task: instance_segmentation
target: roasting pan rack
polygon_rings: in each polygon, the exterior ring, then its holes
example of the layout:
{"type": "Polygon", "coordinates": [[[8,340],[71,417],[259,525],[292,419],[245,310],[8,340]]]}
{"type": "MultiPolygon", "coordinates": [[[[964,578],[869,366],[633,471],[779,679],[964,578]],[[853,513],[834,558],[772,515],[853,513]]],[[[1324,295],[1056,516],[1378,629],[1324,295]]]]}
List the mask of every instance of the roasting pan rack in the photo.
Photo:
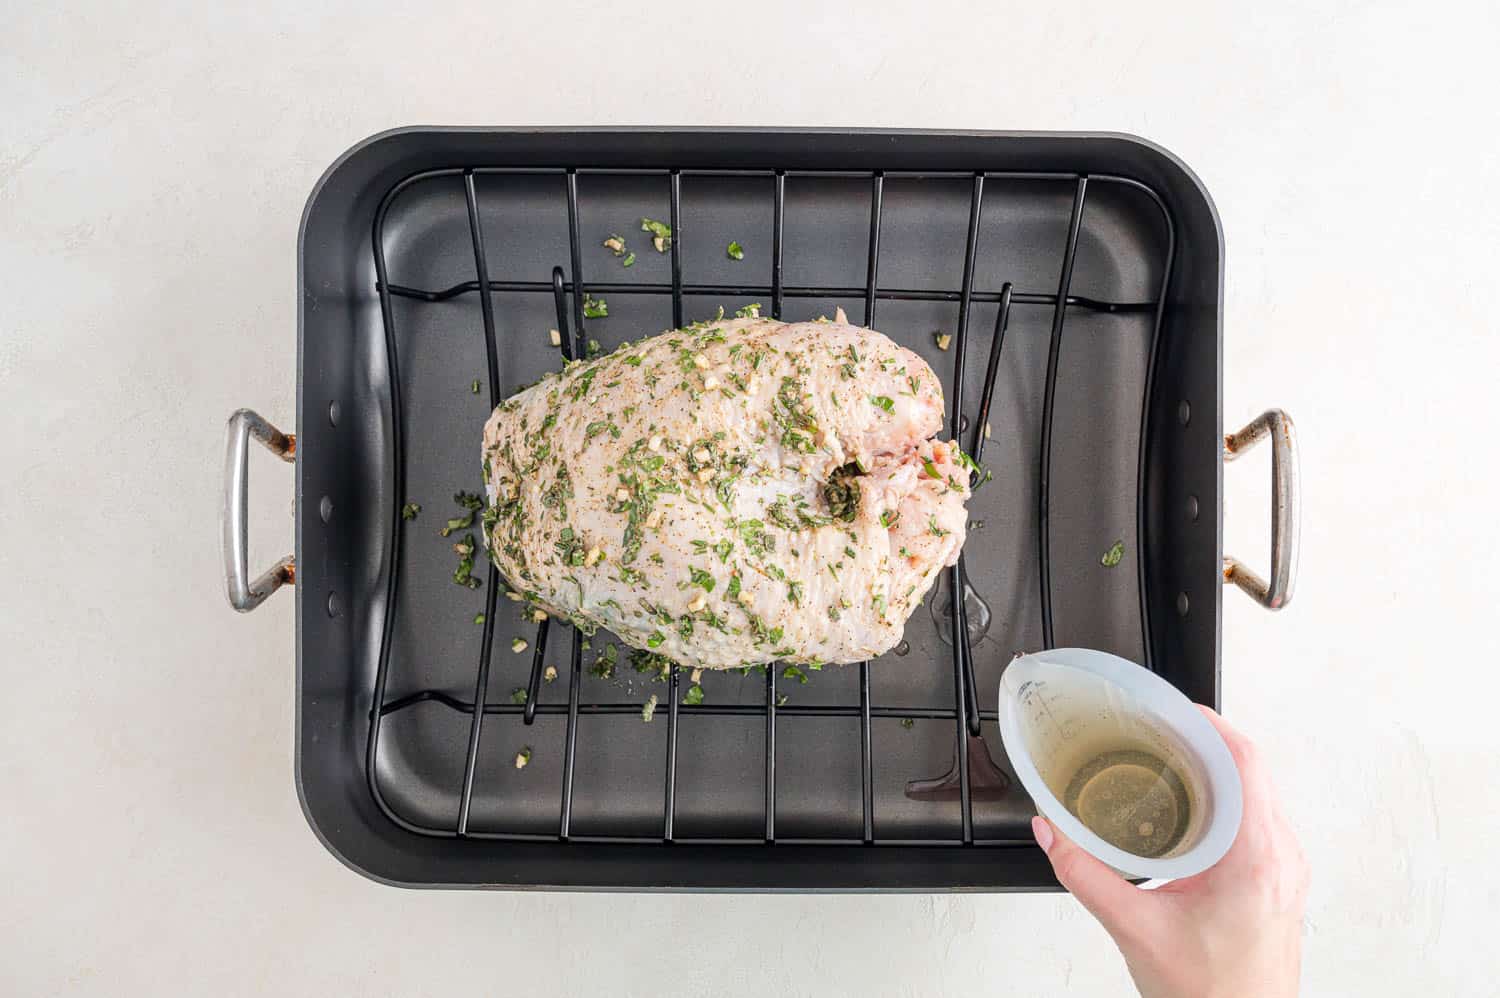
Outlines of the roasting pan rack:
{"type": "MultiPolygon", "coordinates": [[[[1068,306],[1109,313],[1140,312],[1152,314],[1151,370],[1176,247],[1172,218],[1160,198],[1145,184],[1120,176],[1035,172],[840,171],[557,168],[553,170],[459,167],[417,173],[390,189],[377,212],[372,243],[392,394],[396,495],[405,495],[403,416],[393,298],[436,303],[476,293],[480,301],[490,407],[503,401],[492,293],[547,294],[554,300],[561,361],[583,358],[586,340],[585,295],[670,295],[674,328],[682,327],[685,295],[768,298],[770,316],[778,319],[788,298],[855,298],[865,302],[859,324],[875,329],[878,303],[884,300],[957,301],[959,309],[953,344],[955,373],[948,387],[949,435],[957,441],[966,422],[970,430],[964,449],[982,463],[989,411],[1012,307],[1049,307],[1052,313],[1042,427],[1038,509],[1039,577],[1044,643],[1054,645],[1049,553],[1049,471],[1059,352],[1068,306]],[[578,201],[579,178],[593,175],[658,177],[669,185],[671,283],[663,284],[579,280],[584,272],[578,201]],[[972,286],[986,180],[1069,182],[1074,188],[1058,286],[1054,292],[1018,291],[1007,281],[997,290],[972,286]],[[883,288],[878,282],[884,182],[904,178],[959,179],[972,184],[961,288],[950,290],[883,288]],[[681,228],[682,179],[696,176],[763,178],[773,183],[771,273],[764,284],[684,284],[682,261],[694,241],[681,228]],[[1160,291],[1152,302],[1102,301],[1069,294],[1083,211],[1090,184],[1129,186],[1147,196],[1160,209],[1167,236],[1160,291]],[[864,287],[810,287],[785,283],[782,251],[788,176],[868,179],[871,201],[864,287]],[[571,272],[555,265],[551,282],[500,279],[490,276],[476,177],[560,176],[565,179],[571,272]],[[390,283],[385,256],[385,221],[392,201],[410,184],[447,177],[463,182],[476,278],[441,289],[414,288],[390,283]],[[968,350],[971,304],[998,303],[977,419],[964,420],[963,377],[968,350]]],[[[667,750],[662,785],[664,821],[657,836],[578,834],[571,828],[577,736],[582,717],[639,714],[639,702],[581,704],[582,638],[572,627],[567,706],[537,702],[553,620],[537,624],[525,704],[487,700],[501,575],[489,564],[473,697],[466,701],[441,690],[425,689],[387,700],[386,685],[404,532],[398,503],[391,525],[394,537],[379,667],[365,761],[370,790],[392,821],[420,835],[506,841],[567,841],[585,843],[671,843],[681,838],[674,828],[679,718],[684,714],[764,717],[764,836],[756,838],[691,836],[693,844],[976,846],[1016,845],[1017,839],[975,837],[969,739],[980,737],[981,722],[998,716],[979,707],[965,599],[949,600],[956,701],[952,709],[888,706],[871,703],[870,662],[858,663],[860,702],[856,705],[778,705],[778,664],[765,669],[764,699],[759,706],[681,703],[681,667],[673,666],[666,685],[667,750]],[[778,837],[776,826],[776,731],[780,718],[857,717],[860,722],[862,837],[778,837]],[[875,833],[871,723],[877,716],[953,721],[960,834],[950,839],[879,836],[875,833]],[[485,716],[520,715],[529,726],[540,713],[566,715],[565,749],[557,831],[552,834],[486,830],[469,827],[485,716]],[[457,822],[446,828],[412,822],[387,804],[376,762],[383,718],[427,701],[471,715],[457,822]]],[[[950,592],[967,592],[962,558],[945,573],[950,592]]],[[[1140,581],[1142,634],[1151,633],[1144,576],[1140,581]]],[[[1144,476],[1146,434],[1142,425],[1138,475],[1144,476]]],[[[1149,372],[1140,416],[1144,425],[1151,388],[1149,372]]],[[[1136,543],[1145,529],[1137,510],[1136,543]]]]}

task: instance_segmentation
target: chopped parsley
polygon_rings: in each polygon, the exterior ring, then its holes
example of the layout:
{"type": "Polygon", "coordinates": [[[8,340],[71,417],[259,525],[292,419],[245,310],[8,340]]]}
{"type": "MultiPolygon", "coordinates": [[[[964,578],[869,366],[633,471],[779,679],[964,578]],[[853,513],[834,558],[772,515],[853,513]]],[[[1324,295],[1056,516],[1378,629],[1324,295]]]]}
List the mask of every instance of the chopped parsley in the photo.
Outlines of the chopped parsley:
{"type": "Polygon", "coordinates": [[[809,682],[809,678],[803,670],[795,665],[787,665],[782,673],[783,678],[794,679],[800,684],[804,685],[809,682]]]}
{"type": "Polygon", "coordinates": [[[607,645],[601,655],[596,658],[590,669],[591,674],[602,679],[609,679],[613,677],[618,657],[618,648],[614,645],[607,645]]]}
{"type": "Polygon", "coordinates": [[[674,664],[672,660],[658,653],[635,650],[630,653],[629,662],[636,673],[649,674],[655,679],[665,681],[670,675],[674,664]]]}
{"type": "Polygon", "coordinates": [[[567,506],[566,501],[574,497],[570,474],[566,465],[559,463],[555,480],[542,494],[542,503],[545,508],[556,509],[559,519],[566,518],[567,512],[567,506]]]}
{"type": "MultiPolygon", "coordinates": [[[[466,512],[457,517],[450,518],[440,532],[441,537],[447,537],[458,530],[467,528],[473,525],[475,513],[484,508],[484,501],[476,494],[461,491],[454,496],[454,501],[464,508],[466,512]]],[[[414,514],[407,519],[415,519],[414,514]]],[[[418,512],[421,507],[417,506],[418,512]]]]}
{"type": "Polygon", "coordinates": [[[1104,554],[1100,560],[1102,566],[1109,568],[1117,567],[1122,561],[1124,554],[1124,547],[1123,540],[1117,540],[1104,554]]]}
{"type": "Polygon", "coordinates": [[[653,219],[642,217],[640,229],[651,234],[653,246],[658,253],[665,253],[670,249],[673,235],[670,225],[653,219]]]}
{"type": "MultiPolygon", "coordinates": [[[[992,479],[992,472],[983,468],[954,443],[950,448],[955,457],[956,463],[970,472],[970,482],[975,489],[992,479]]],[[[987,431],[986,437],[990,436],[987,431]]]]}
{"type": "Polygon", "coordinates": [[[571,400],[576,401],[582,400],[588,393],[598,372],[598,365],[592,365],[580,373],[568,387],[567,392],[571,400]]]}
{"type": "Polygon", "coordinates": [[[686,692],[683,697],[682,704],[689,706],[695,706],[703,703],[704,697],[704,692],[702,686],[698,684],[693,684],[686,692]]]}
{"type": "Polygon", "coordinates": [[[775,540],[773,536],[765,532],[765,524],[760,520],[756,519],[738,520],[737,529],[743,542],[751,553],[764,556],[773,552],[775,548],[775,540]]]}
{"type": "Polygon", "coordinates": [[[783,630],[780,626],[773,628],[767,628],[763,620],[753,614],[747,608],[746,613],[749,618],[756,645],[765,645],[774,646],[780,643],[783,637],[783,630]]]}
{"type": "Polygon", "coordinates": [[[475,615],[473,622],[476,625],[483,625],[486,620],[486,615],[482,612],[475,615]]]}
{"type": "Polygon", "coordinates": [[[621,435],[621,429],[610,419],[590,422],[585,428],[585,440],[588,441],[602,433],[608,432],[613,439],[618,439],[621,435]]]}
{"type": "Polygon", "coordinates": [[[606,299],[595,299],[586,291],[582,308],[585,318],[595,319],[608,317],[608,308],[606,299]]]}
{"type": "Polygon", "coordinates": [[[882,410],[888,414],[894,413],[894,402],[890,397],[884,396],[870,396],[869,400],[873,406],[882,410]]]}
{"type": "Polygon", "coordinates": [[[911,717],[901,718],[900,725],[907,730],[911,730],[914,726],[914,721],[911,717]]]}
{"type": "Polygon", "coordinates": [[[782,496],[766,508],[766,515],[775,524],[790,530],[799,530],[801,525],[794,516],[787,502],[787,497],[782,496]]]}
{"type": "Polygon", "coordinates": [[[585,545],[576,535],[571,527],[565,527],[560,532],[554,547],[563,565],[576,567],[584,565],[587,555],[585,545]]]}
{"type": "Polygon", "coordinates": [[[734,314],[736,318],[760,318],[761,303],[753,303],[737,309],[734,314]]]}
{"type": "Polygon", "coordinates": [[[840,370],[841,376],[847,380],[855,380],[858,376],[858,371],[856,366],[860,359],[855,347],[852,344],[847,347],[846,355],[849,359],[841,365],[840,370]]]}
{"type": "Polygon", "coordinates": [[[782,446],[801,453],[812,454],[815,450],[814,434],[817,430],[817,423],[805,402],[805,392],[800,382],[789,376],[784,376],[780,382],[773,409],[774,416],[784,430],[780,440],[782,446]]]}
{"type": "Polygon", "coordinates": [[[524,705],[528,699],[527,689],[518,687],[513,689],[510,695],[510,700],[512,704],[519,705],[524,705]]]}
{"type": "Polygon", "coordinates": [[[691,580],[691,584],[700,587],[706,592],[712,592],[716,584],[715,580],[709,572],[696,568],[690,568],[691,580]]]}
{"type": "Polygon", "coordinates": [[[472,533],[453,546],[455,551],[460,557],[460,562],[453,574],[453,582],[471,589],[479,589],[483,584],[482,580],[473,576],[474,558],[476,542],[472,533]]]}
{"type": "Polygon", "coordinates": [[[622,267],[628,268],[634,265],[636,258],[636,254],[632,251],[627,253],[622,261],[622,267]]]}
{"type": "Polygon", "coordinates": [[[728,244],[726,252],[728,257],[737,261],[744,259],[744,251],[740,244],[736,241],[732,241],[728,244]]]}
{"type": "Polygon", "coordinates": [[[422,507],[418,503],[410,502],[403,506],[401,513],[403,519],[409,521],[415,520],[420,512],[422,507]]]}
{"type": "Polygon", "coordinates": [[[899,511],[893,510],[885,510],[880,514],[879,521],[882,527],[890,529],[899,521],[900,515],[899,511]]]}

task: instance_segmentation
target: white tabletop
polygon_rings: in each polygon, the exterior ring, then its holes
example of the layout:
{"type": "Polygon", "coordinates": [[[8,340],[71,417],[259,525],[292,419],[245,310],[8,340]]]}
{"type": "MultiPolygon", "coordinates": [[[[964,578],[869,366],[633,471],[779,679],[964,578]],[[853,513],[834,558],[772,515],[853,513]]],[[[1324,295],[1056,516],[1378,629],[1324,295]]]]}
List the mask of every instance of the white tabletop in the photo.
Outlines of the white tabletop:
{"type": "MultiPolygon", "coordinates": [[[[294,274],[298,217],[314,180],[339,153],[368,134],[398,124],[730,124],[1125,130],[1180,154],[1214,194],[1227,238],[1224,422],[1237,425],[1271,404],[1289,409],[1302,432],[1304,542],[1296,601],[1279,616],[1225,593],[1224,710],[1265,747],[1316,872],[1306,932],[1307,994],[1491,994],[1500,969],[1491,935],[1500,884],[1491,854],[1497,811],[1496,473],[1493,466],[1500,186],[1494,5],[1263,3],[1241,17],[1207,4],[904,4],[835,14],[818,4],[467,4],[441,14],[422,5],[266,3],[243,5],[145,3],[83,12],[61,4],[11,5],[0,40],[0,372],[0,768],[0,990],[6,993],[449,994],[466,985],[508,994],[1122,994],[1129,981],[1104,932],[1067,896],[626,896],[413,892],[377,886],[338,864],[308,831],[292,782],[293,605],[284,595],[242,619],[225,606],[216,533],[224,418],[242,404],[290,426],[296,389],[294,274]]],[[[1267,459],[1227,469],[1226,547],[1259,567],[1267,557],[1267,459]]],[[[289,551],[291,475],[256,465],[255,561],[289,551]]]]}

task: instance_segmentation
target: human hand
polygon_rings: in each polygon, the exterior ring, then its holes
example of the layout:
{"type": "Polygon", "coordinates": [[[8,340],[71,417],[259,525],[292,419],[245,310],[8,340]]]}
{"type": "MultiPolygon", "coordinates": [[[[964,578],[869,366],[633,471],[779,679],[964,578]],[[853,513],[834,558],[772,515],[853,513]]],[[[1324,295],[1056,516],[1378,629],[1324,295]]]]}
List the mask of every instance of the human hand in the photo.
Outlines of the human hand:
{"type": "Polygon", "coordinates": [[[1243,818],[1236,840],[1222,859],[1206,872],[1147,891],[1139,889],[1072,842],[1043,817],[1033,818],[1033,833],[1050,860],[1056,877],[1101,923],[1115,941],[1143,998],[1295,998],[1299,988],[1301,925],[1310,871],[1290,826],[1282,813],[1268,774],[1253,744],[1211,709],[1200,707],[1224,738],[1239,771],[1243,789],[1243,818]]]}

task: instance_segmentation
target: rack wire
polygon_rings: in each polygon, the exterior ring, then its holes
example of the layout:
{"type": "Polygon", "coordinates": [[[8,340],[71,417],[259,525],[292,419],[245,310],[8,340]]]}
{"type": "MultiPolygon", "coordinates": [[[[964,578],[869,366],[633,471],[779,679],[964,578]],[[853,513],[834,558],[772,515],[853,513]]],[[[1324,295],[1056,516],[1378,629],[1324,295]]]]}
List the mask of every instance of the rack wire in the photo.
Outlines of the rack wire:
{"type": "MultiPolygon", "coordinates": [[[[584,355],[584,294],[670,296],[674,329],[682,326],[684,296],[770,297],[772,318],[780,318],[786,299],[863,299],[862,325],[873,328],[881,301],[958,302],[953,381],[949,387],[950,437],[960,442],[964,416],[963,388],[973,304],[998,303],[977,418],[971,424],[970,454],[980,461],[1009,317],[1018,305],[1052,308],[1038,470],[1038,572],[1044,645],[1054,646],[1049,545],[1051,454],[1058,363],[1068,308],[1151,316],[1145,392],[1141,402],[1137,494],[1146,486],[1148,410],[1157,367],[1160,332],[1176,246],[1175,223],[1160,196],[1140,181],[1113,175],[1029,172],[736,170],[453,167],[417,173],[392,187],[375,213],[372,247],[388,369],[395,497],[405,495],[404,417],[393,298],[433,303],[479,294],[491,408],[501,402],[493,292],[553,295],[563,361],[584,355]],[[682,277],[681,183],[684,176],[761,178],[773,181],[772,253],[769,284],[684,284],[682,277]],[[667,181],[672,230],[670,284],[584,281],[578,202],[579,177],[592,175],[658,177],[667,181]],[[1071,182],[1073,196],[1056,292],[976,289],[974,279],[985,182],[991,181],[1071,182]],[[971,185],[962,284],[956,291],[882,287],[878,281],[885,182],[894,179],[966,179],[971,185]],[[1105,183],[1133,188],[1154,202],[1165,224],[1166,244],[1158,294],[1151,301],[1117,302],[1072,295],[1070,288],[1088,189],[1105,183]],[[784,282],[783,245],[787,177],[863,179],[871,185],[866,282],[857,288],[789,285],[784,282]],[[555,266],[550,281],[499,280],[490,278],[475,178],[486,176],[565,178],[570,272],[555,266]],[[395,285],[388,280],[384,232],[388,211],[400,192],[416,182],[453,177],[463,183],[476,278],[437,290],[395,285]]],[[[500,576],[491,562],[473,697],[466,701],[441,690],[424,689],[387,701],[386,695],[403,539],[399,501],[393,504],[381,638],[366,750],[366,778],[373,797],[393,823],[423,836],[521,842],[640,843],[690,842],[695,845],[1015,846],[1017,839],[975,837],[966,737],[979,735],[982,722],[997,720],[997,712],[979,710],[966,605],[968,585],[963,556],[948,572],[955,695],[952,709],[873,704],[869,661],[859,663],[858,705],[778,705],[777,667],[766,668],[764,698],[760,704],[683,704],[680,697],[680,668],[673,666],[667,681],[667,746],[663,780],[663,821],[659,835],[586,835],[572,831],[579,718],[641,713],[640,703],[580,703],[583,639],[572,630],[567,705],[537,703],[551,620],[537,624],[525,704],[486,701],[500,576]],[[764,718],[764,833],[760,837],[678,836],[675,826],[679,718],[685,715],[764,718]],[[776,826],[776,737],[779,718],[858,718],[860,724],[862,831],[861,837],[778,837],[776,826]],[[961,819],[960,834],[953,838],[905,838],[875,835],[872,722],[876,717],[953,721],[961,819]],[[470,819],[484,720],[497,715],[518,716],[529,726],[537,716],[566,716],[565,749],[556,833],[528,833],[473,829],[470,819]],[[425,702],[470,715],[457,821],[449,828],[411,822],[390,806],[381,788],[377,756],[383,718],[425,702]]],[[[1145,664],[1153,666],[1145,559],[1136,560],[1145,664]]],[[[1145,502],[1137,507],[1135,543],[1140,550],[1145,530],[1145,502]]]]}

